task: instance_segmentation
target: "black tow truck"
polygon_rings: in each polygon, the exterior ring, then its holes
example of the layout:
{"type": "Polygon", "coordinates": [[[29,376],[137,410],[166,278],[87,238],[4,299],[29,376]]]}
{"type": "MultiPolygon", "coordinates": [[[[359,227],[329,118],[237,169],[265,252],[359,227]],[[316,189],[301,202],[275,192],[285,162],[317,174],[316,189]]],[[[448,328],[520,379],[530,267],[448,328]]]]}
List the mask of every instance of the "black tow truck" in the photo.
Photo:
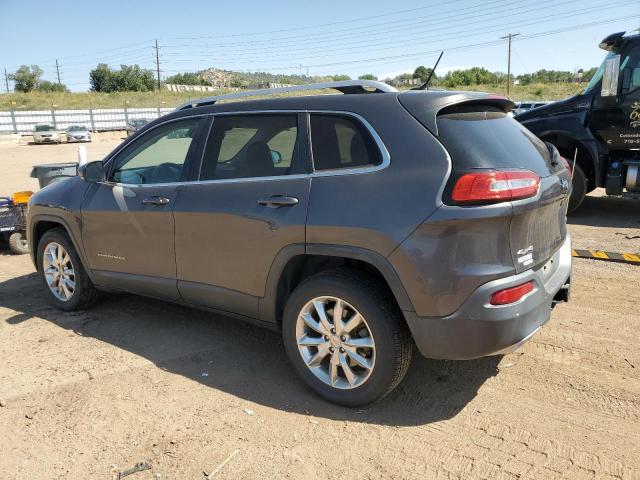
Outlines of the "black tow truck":
{"type": "Polygon", "coordinates": [[[573,188],[569,204],[569,212],[576,209],[582,202],[586,194],[598,187],[605,187],[607,195],[640,197],[640,34],[627,34],[620,32],[607,36],[598,46],[608,52],[604,60],[584,90],[575,96],[522,113],[514,117],[544,141],[551,142],[570,163],[575,162],[573,177],[573,188]]]}

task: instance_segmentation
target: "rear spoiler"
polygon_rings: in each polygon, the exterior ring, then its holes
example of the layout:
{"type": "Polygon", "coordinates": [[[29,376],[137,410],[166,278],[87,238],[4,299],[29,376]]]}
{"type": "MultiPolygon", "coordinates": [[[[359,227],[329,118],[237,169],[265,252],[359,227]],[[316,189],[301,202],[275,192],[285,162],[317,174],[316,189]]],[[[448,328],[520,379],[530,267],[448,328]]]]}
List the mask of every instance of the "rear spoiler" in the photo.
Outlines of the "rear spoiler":
{"type": "Polygon", "coordinates": [[[404,92],[398,95],[398,99],[405,109],[423,125],[434,135],[438,136],[437,123],[437,117],[440,112],[448,107],[457,106],[465,106],[480,105],[493,107],[507,113],[514,107],[514,102],[506,97],[484,93],[466,92],[432,91],[410,91],[404,92]]]}

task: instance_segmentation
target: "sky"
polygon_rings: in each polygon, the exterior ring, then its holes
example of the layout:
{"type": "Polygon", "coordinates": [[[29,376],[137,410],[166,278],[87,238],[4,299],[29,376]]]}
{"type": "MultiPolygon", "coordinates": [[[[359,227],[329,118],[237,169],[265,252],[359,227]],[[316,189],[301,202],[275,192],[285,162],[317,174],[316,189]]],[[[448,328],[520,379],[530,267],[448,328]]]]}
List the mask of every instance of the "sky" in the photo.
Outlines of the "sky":
{"type": "Polygon", "coordinates": [[[365,73],[373,73],[381,79],[412,71],[419,65],[432,66],[441,50],[445,52],[437,73],[478,66],[494,71],[507,71],[507,43],[501,37],[509,33],[519,33],[512,45],[512,73],[517,74],[531,72],[542,68],[567,70],[586,69],[599,65],[604,55],[597,44],[609,33],[640,28],[640,0],[441,0],[391,2],[379,0],[363,2],[326,0],[322,2],[245,0],[238,2],[156,0],[152,2],[111,0],[97,2],[90,0],[23,1],[0,0],[0,74],[5,67],[10,74],[23,64],[38,64],[44,71],[43,79],[57,81],[55,63],[59,63],[61,80],[73,91],[86,91],[89,87],[88,72],[100,62],[115,66],[136,63],[145,68],[155,69],[155,41],[158,40],[161,76],[213,67],[231,70],[316,75],[346,74],[354,78],[365,73]]]}

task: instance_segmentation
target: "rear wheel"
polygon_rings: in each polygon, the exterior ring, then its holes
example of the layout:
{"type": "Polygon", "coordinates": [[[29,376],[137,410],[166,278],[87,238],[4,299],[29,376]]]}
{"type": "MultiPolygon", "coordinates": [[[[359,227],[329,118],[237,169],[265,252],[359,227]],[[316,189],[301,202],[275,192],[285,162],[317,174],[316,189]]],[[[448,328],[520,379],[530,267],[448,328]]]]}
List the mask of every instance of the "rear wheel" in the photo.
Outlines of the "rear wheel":
{"type": "Polygon", "coordinates": [[[18,254],[25,254],[29,253],[29,246],[25,236],[22,232],[15,232],[10,235],[8,242],[10,248],[13,253],[18,254]]]}
{"type": "Polygon", "coordinates": [[[41,239],[39,243],[36,257],[38,273],[50,303],[61,310],[70,311],[88,308],[98,299],[98,293],[87,274],[73,245],[65,231],[60,229],[54,229],[46,232],[41,239]]]}
{"type": "Polygon", "coordinates": [[[571,213],[579,207],[585,198],[587,191],[587,179],[585,174],[581,167],[577,164],[576,164],[573,171],[572,189],[568,207],[568,213],[571,213]]]}
{"type": "Polygon", "coordinates": [[[288,300],[283,317],[283,340],[288,357],[303,380],[318,394],[331,402],[351,407],[368,404],[380,399],[389,393],[400,383],[409,366],[413,348],[412,341],[398,309],[387,291],[366,275],[346,270],[333,270],[312,276],[298,286],[288,300]]]}

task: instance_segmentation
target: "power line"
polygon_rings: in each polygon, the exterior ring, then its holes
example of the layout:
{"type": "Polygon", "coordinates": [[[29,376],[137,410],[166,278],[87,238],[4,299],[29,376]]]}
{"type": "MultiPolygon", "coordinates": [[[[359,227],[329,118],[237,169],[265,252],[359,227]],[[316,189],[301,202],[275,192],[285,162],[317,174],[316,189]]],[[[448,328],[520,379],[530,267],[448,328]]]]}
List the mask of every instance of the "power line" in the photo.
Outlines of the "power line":
{"type": "MultiPolygon", "coordinates": [[[[244,37],[251,35],[265,35],[277,33],[296,31],[307,31],[311,29],[357,22],[374,19],[406,13],[411,13],[419,10],[423,10],[429,8],[433,8],[433,5],[428,5],[420,7],[384,13],[372,16],[362,17],[354,19],[345,20],[321,24],[310,25],[285,29],[257,32],[253,32],[238,34],[229,34],[213,36],[177,37],[173,37],[179,39],[194,40],[198,39],[213,38],[244,37]]],[[[447,2],[451,4],[455,2],[447,2]]],[[[439,5],[443,5],[441,2],[439,5]]]]}
{"type": "MultiPolygon", "coordinates": [[[[337,44],[325,44],[316,46],[323,54],[317,54],[313,51],[303,48],[286,49],[282,54],[269,54],[264,52],[253,54],[248,53],[244,55],[239,51],[231,51],[215,54],[207,52],[193,52],[189,51],[171,52],[166,53],[167,56],[189,56],[186,60],[177,59],[172,62],[191,62],[195,59],[218,61],[222,61],[226,58],[234,58],[234,64],[251,63],[255,60],[275,60],[284,58],[289,59],[297,53],[305,57],[307,62],[309,57],[322,58],[337,56],[340,52],[348,52],[360,45],[369,49],[376,48],[376,51],[390,50],[407,46],[407,34],[389,35],[383,33],[376,36],[383,39],[376,42],[367,41],[349,42],[342,41],[337,44]],[[401,38],[396,41],[391,40],[397,37],[401,38]]],[[[502,32],[514,23],[511,21],[474,28],[466,28],[477,24],[476,19],[466,23],[457,23],[458,30],[452,30],[450,26],[445,26],[441,29],[434,28],[426,30],[426,35],[411,36],[411,44],[434,40],[438,43],[447,40],[465,38],[494,33],[502,32]],[[435,33],[439,30],[445,30],[445,34],[435,33]]],[[[569,11],[534,17],[527,22],[519,22],[518,26],[536,25],[543,21],[554,21],[566,18],[573,18],[579,15],[601,10],[600,6],[589,9],[584,9],[580,12],[569,11]]],[[[624,0],[611,5],[631,4],[635,2],[624,0]]],[[[528,12],[523,11],[517,13],[517,16],[528,12]]]]}
{"type": "MultiPolygon", "coordinates": [[[[413,29],[430,30],[435,25],[444,25],[446,29],[450,29],[453,20],[457,26],[462,19],[472,19],[476,25],[480,17],[493,16],[493,20],[533,12],[540,11],[540,5],[531,10],[530,5],[518,6],[511,8],[501,8],[499,4],[507,2],[514,3],[510,0],[494,0],[494,1],[468,8],[460,9],[454,15],[447,12],[434,13],[428,16],[398,20],[406,24],[390,28],[387,23],[366,26],[366,32],[356,33],[351,29],[296,36],[245,42],[190,45],[167,45],[168,48],[187,47],[193,46],[206,48],[210,47],[223,48],[234,53],[259,50],[263,51],[265,47],[274,48],[290,45],[294,41],[296,46],[321,43],[328,41],[334,42],[338,40],[351,40],[355,38],[381,38],[388,39],[388,33],[397,32],[406,38],[413,29]],[[492,5],[500,8],[500,13],[513,12],[506,15],[496,15],[496,12],[489,9],[492,5]],[[478,13],[474,8],[479,8],[482,13],[478,13]],[[335,34],[344,32],[343,36],[335,34]]],[[[557,7],[563,5],[580,2],[582,0],[566,0],[562,2],[555,0],[543,0],[540,4],[552,4],[557,7]]]]}
{"type": "MultiPolygon", "coordinates": [[[[412,44],[419,43],[425,43],[435,40],[434,45],[440,45],[445,41],[468,38],[476,38],[482,35],[503,32],[505,27],[511,26],[513,22],[509,22],[489,27],[485,26],[477,29],[473,29],[465,28],[465,24],[460,25],[461,29],[453,32],[449,29],[448,33],[444,35],[436,33],[430,34],[436,30],[430,30],[428,36],[412,37],[412,44]]],[[[234,57],[234,65],[251,63],[255,60],[269,61],[283,58],[290,59],[297,50],[290,50],[281,55],[262,55],[258,57],[249,57],[236,54],[234,57]]],[[[367,47],[376,48],[376,52],[387,50],[393,50],[399,47],[407,47],[407,41],[405,37],[399,42],[389,42],[389,37],[385,36],[385,40],[380,43],[369,43],[367,47]]],[[[576,16],[575,12],[564,12],[560,14],[557,13],[549,16],[536,17],[532,18],[530,22],[519,23],[520,26],[536,25],[547,19],[553,19],[553,20],[576,16]]],[[[191,57],[183,60],[181,59],[172,60],[176,63],[191,63],[195,58],[203,60],[220,61],[225,57],[218,57],[214,59],[207,55],[197,56],[191,52],[181,52],[181,55],[188,55],[191,57]]],[[[311,57],[318,59],[337,56],[343,49],[337,48],[330,48],[327,53],[317,54],[307,51],[303,53],[307,60],[311,57]]],[[[594,9],[600,10],[601,6],[594,9]]],[[[584,12],[589,13],[590,9],[584,12]]]]}
{"type": "MultiPolygon", "coordinates": [[[[483,46],[489,46],[502,44],[502,40],[494,40],[492,41],[482,42],[434,50],[420,51],[409,53],[382,57],[378,57],[340,62],[336,62],[321,64],[309,64],[308,68],[317,68],[357,64],[375,61],[390,60],[409,58],[426,55],[430,55],[438,53],[442,50],[446,51],[454,51],[483,46]]],[[[583,24],[570,26],[564,28],[546,31],[528,35],[521,35],[520,40],[537,38],[580,29],[600,25],[611,23],[622,20],[628,20],[634,18],[640,18],[640,14],[639,15],[625,16],[591,22],[583,24]]],[[[294,69],[298,66],[290,66],[282,69],[294,69]]]]}
{"type": "MultiPolygon", "coordinates": [[[[264,47],[267,41],[270,46],[300,40],[314,40],[318,38],[322,39],[327,37],[334,38],[336,33],[346,33],[346,36],[353,36],[355,31],[365,29],[367,35],[375,35],[376,31],[375,27],[385,27],[381,30],[388,31],[389,25],[400,23],[410,22],[409,25],[415,24],[418,19],[423,24],[430,25],[434,19],[444,15],[444,19],[458,19],[462,17],[465,12],[478,10],[488,12],[490,6],[502,3],[510,4],[517,3],[526,3],[527,0],[494,0],[490,2],[482,3],[458,9],[454,15],[447,12],[436,12],[429,15],[400,19],[388,22],[374,24],[316,33],[311,33],[307,32],[291,36],[245,41],[233,43],[210,43],[200,44],[200,46],[206,47],[210,46],[224,48],[239,46],[256,45],[260,47],[264,47]]],[[[454,0],[449,2],[443,2],[438,6],[443,6],[460,0],[454,0]]],[[[188,45],[168,45],[174,47],[190,46],[188,45]]],[[[407,25],[398,27],[403,29],[407,25]]],[[[580,0],[570,0],[576,2],[580,0]]]]}

